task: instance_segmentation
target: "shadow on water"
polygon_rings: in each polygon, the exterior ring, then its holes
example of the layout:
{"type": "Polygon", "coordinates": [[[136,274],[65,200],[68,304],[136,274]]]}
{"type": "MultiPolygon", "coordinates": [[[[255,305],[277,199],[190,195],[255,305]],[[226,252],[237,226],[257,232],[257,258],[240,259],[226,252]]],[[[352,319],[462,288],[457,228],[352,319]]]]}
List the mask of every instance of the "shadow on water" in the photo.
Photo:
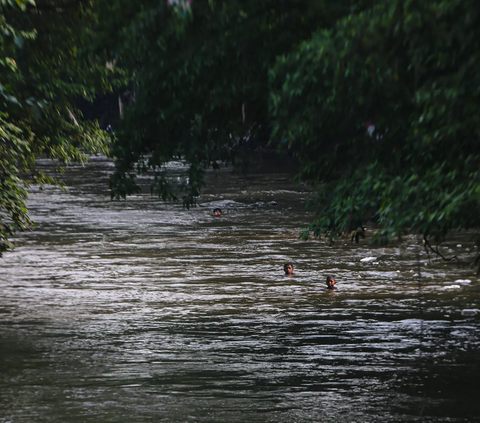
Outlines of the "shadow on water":
{"type": "MultiPolygon", "coordinates": [[[[289,173],[257,168],[246,178],[224,170],[209,175],[210,181],[196,208],[189,210],[142,194],[121,202],[109,202],[106,180],[112,164],[102,158],[94,158],[86,169],[74,168],[67,175],[72,182],[66,193],[51,189],[31,192],[30,207],[37,226],[34,232],[22,235],[17,250],[0,261],[0,422],[189,422],[480,422],[479,315],[462,315],[462,309],[479,309],[480,282],[470,269],[438,261],[429,262],[413,236],[400,245],[383,248],[340,242],[331,247],[321,240],[298,241],[299,228],[313,218],[304,208],[308,190],[292,182],[289,173]],[[332,293],[324,290],[324,279],[329,274],[335,275],[340,290],[332,293]],[[295,264],[294,277],[283,276],[283,265],[287,260],[295,264]],[[213,207],[222,207],[222,217],[212,217],[213,207]],[[367,257],[376,257],[367,263],[359,260],[367,257]]],[[[458,236],[444,251],[466,254],[471,245],[468,234],[458,236]]],[[[169,165],[174,178],[183,178],[182,164],[169,165]]]]}

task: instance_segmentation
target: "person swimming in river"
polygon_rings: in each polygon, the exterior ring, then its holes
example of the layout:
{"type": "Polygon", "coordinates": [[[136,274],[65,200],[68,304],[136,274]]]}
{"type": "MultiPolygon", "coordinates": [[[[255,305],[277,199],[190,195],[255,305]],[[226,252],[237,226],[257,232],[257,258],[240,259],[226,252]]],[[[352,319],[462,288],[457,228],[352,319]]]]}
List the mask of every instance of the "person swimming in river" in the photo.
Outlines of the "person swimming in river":
{"type": "Polygon", "coordinates": [[[325,289],[330,290],[337,290],[337,288],[335,286],[336,282],[334,278],[332,276],[328,276],[326,280],[326,284],[327,288],[325,289]]]}
{"type": "Polygon", "coordinates": [[[217,217],[222,215],[222,212],[220,208],[215,208],[213,211],[214,216],[218,216],[217,217]]]}
{"type": "Polygon", "coordinates": [[[291,263],[287,263],[284,265],[284,269],[285,275],[293,276],[293,265],[291,263]]]}

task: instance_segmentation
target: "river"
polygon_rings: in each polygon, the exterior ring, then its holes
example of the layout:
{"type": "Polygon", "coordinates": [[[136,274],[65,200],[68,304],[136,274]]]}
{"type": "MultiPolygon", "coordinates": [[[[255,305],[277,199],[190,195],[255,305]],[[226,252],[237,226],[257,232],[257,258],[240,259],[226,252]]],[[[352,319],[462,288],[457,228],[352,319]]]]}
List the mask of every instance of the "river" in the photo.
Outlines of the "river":
{"type": "MultiPolygon", "coordinates": [[[[93,157],[87,167],[71,166],[64,176],[68,189],[32,189],[29,205],[36,229],[19,236],[17,249],[0,259],[0,423],[153,422],[465,422],[480,422],[480,314],[468,315],[467,309],[480,309],[480,282],[472,268],[427,257],[416,237],[408,237],[398,245],[375,247],[362,240],[357,246],[346,239],[329,246],[324,240],[299,241],[300,228],[314,218],[304,207],[309,190],[293,182],[287,167],[270,166],[268,159],[245,178],[226,169],[208,174],[208,182],[197,207],[186,211],[179,203],[167,203],[143,193],[119,202],[109,200],[107,179],[113,165],[103,157],[93,157]],[[324,290],[326,275],[337,278],[337,292],[324,290]],[[283,263],[292,262],[295,268],[293,277],[283,275],[283,263]],[[213,207],[223,208],[222,217],[212,216],[213,207]]],[[[459,233],[449,239],[443,250],[446,254],[473,255],[470,233],[459,233]]],[[[183,165],[171,163],[172,178],[182,178],[183,165]]]]}

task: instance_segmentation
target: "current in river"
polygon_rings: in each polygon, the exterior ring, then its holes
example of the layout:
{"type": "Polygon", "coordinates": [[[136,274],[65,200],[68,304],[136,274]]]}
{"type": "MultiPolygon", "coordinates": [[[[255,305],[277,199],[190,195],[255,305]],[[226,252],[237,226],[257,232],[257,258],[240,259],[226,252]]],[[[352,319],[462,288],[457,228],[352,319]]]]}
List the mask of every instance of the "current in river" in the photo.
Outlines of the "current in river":
{"type": "MultiPolygon", "coordinates": [[[[480,281],[471,267],[428,257],[419,240],[411,235],[395,246],[372,246],[366,239],[357,244],[346,238],[331,245],[324,239],[299,240],[299,233],[316,215],[304,207],[311,190],[294,182],[288,165],[264,159],[245,176],[226,168],[207,174],[207,185],[194,208],[184,209],[180,203],[166,203],[148,194],[148,176],[140,180],[146,191],[122,201],[110,201],[107,179],[114,165],[104,157],[92,157],[87,167],[71,166],[64,175],[66,191],[51,188],[31,190],[29,207],[36,224],[34,231],[18,235],[17,248],[0,259],[0,423],[161,422],[334,422],[357,423],[386,422],[480,422],[480,281]],[[327,275],[336,277],[338,291],[324,289],[327,275]],[[290,261],[294,266],[294,276],[284,276],[283,265],[290,261]],[[214,217],[213,208],[222,208],[222,216],[214,217]]],[[[453,234],[441,248],[445,255],[472,258],[475,253],[471,233],[453,234]]],[[[181,163],[168,164],[172,180],[183,181],[186,166],[181,163]]]]}

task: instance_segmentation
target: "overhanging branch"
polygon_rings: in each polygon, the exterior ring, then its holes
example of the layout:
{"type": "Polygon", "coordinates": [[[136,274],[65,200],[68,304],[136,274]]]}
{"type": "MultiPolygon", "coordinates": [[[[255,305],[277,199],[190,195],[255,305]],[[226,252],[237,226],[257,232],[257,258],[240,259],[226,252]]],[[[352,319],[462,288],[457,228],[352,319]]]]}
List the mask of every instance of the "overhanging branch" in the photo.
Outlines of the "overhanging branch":
{"type": "Polygon", "coordinates": [[[442,258],[445,261],[449,261],[456,260],[458,264],[459,260],[458,257],[455,255],[451,257],[447,258],[438,250],[438,246],[444,241],[439,242],[441,243],[436,244],[435,248],[432,247],[428,239],[426,234],[423,235],[424,247],[430,261],[429,249],[438,256],[442,258]]]}

